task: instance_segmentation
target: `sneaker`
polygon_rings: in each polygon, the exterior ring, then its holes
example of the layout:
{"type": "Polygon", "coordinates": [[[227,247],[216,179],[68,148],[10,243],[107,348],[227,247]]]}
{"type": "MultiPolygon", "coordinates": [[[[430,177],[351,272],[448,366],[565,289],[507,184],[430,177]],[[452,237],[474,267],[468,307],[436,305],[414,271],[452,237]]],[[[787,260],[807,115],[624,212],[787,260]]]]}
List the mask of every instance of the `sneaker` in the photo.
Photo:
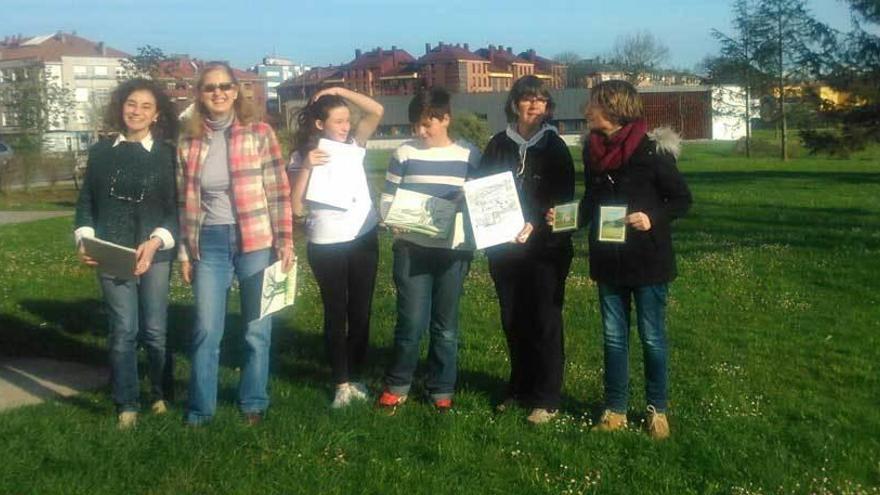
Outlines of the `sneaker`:
{"type": "Polygon", "coordinates": [[[133,411],[125,411],[118,414],[117,421],[117,428],[120,430],[127,430],[132,428],[136,426],[138,417],[138,413],[133,411]]]}
{"type": "Polygon", "coordinates": [[[397,395],[385,389],[376,403],[376,407],[387,411],[389,415],[393,415],[396,411],[396,409],[406,401],[407,397],[406,395],[397,395]]]}
{"type": "Polygon", "coordinates": [[[358,400],[369,400],[370,396],[369,389],[364,383],[360,382],[350,382],[349,385],[351,395],[353,399],[358,400]]]}
{"type": "Polygon", "coordinates": [[[500,403],[496,405],[495,410],[498,413],[502,413],[514,407],[518,406],[518,402],[516,398],[508,396],[500,403]]]}
{"type": "Polygon", "coordinates": [[[163,400],[158,400],[152,403],[151,409],[152,413],[156,415],[162,415],[167,413],[167,403],[163,400]]]}
{"type": "Polygon", "coordinates": [[[558,410],[554,409],[538,408],[534,408],[527,417],[527,421],[535,425],[548,423],[554,419],[558,414],[558,410]]]}
{"type": "Polygon", "coordinates": [[[609,432],[619,430],[625,428],[627,425],[627,418],[625,414],[618,413],[614,412],[607,408],[603,413],[599,422],[594,428],[594,430],[602,432],[609,432]]]}
{"type": "Polygon", "coordinates": [[[668,438],[670,435],[670,429],[666,413],[661,413],[656,410],[654,406],[650,405],[647,407],[648,413],[647,421],[649,435],[652,439],[661,440],[668,438]]]}
{"type": "Polygon", "coordinates": [[[349,383],[345,383],[337,385],[334,399],[331,405],[331,408],[338,409],[348,406],[351,402],[353,398],[352,392],[352,388],[349,383]]]}
{"type": "Polygon", "coordinates": [[[434,401],[435,410],[439,413],[443,414],[448,412],[452,410],[453,406],[453,402],[451,398],[444,398],[442,399],[438,399],[434,401]]]}
{"type": "Polygon", "coordinates": [[[243,418],[246,426],[252,427],[259,425],[263,421],[264,417],[263,413],[258,411],[248,412],[243,414],[243,418]]]}

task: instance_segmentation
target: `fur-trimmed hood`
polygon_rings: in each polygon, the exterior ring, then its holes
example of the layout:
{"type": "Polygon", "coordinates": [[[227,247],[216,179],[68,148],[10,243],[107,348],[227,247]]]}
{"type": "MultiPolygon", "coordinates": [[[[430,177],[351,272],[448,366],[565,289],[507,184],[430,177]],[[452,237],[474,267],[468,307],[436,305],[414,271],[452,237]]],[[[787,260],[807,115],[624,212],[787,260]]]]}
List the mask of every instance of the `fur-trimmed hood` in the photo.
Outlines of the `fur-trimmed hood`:
{"type": "Polygon", "coordinates": [[[657,151],[671,154],[677,161],[679,157],[681,149],[681,138],[679,134],[669,127],[659,127],[647,133],[648,138],[655,142],[657,151]]]}

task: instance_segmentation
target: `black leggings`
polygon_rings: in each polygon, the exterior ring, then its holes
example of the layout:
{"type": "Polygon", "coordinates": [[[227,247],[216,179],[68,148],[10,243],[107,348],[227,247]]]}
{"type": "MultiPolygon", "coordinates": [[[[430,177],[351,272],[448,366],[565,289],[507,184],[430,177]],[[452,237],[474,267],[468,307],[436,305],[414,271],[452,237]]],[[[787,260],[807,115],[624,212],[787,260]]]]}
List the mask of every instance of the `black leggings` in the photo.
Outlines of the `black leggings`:
{"type": "Polygon", "coordinates": [[[375,229],[351,241],[331,244],[307,244],[307,253],[309,262],[320,289],[324,310],[324,329],[325,343],[331,365],[334,383],[346,383],[359,374],[365,361],[368,346],[371,305],[376,276],[378,259],[378,247],[377,234],[375,229]]]}

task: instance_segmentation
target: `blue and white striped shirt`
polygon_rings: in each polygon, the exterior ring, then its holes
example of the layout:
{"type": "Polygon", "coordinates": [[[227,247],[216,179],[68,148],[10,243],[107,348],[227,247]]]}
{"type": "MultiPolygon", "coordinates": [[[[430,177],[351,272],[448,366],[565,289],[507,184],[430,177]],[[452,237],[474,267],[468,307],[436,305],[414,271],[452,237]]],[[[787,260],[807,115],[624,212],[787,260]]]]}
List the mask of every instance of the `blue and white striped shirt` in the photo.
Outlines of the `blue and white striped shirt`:
{"type": "MultiPolygon", "coordinates": [[[[480,161],[480,152],[469,143],[460,140],[448,146],[427,148],[418,141],[408,141],[395,150],[391,158],[379,207],[384,220],[396,192],[400,188],[445,199],[457,199],[465,182],[473,173],[480,161]]],[[[401,234],[395,237],[427,247],[466,249],[462,215],[459,211],[455,224],[455,231],[449,239],[433,239],[421,234],[411,233],[401,234]]]]}

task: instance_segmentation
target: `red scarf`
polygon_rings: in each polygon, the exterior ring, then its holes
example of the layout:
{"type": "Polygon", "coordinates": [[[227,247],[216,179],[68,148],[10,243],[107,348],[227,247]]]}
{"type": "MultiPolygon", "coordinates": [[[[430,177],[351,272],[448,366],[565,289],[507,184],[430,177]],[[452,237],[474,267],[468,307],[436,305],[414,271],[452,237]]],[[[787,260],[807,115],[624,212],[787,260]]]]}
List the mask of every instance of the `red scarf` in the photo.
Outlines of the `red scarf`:
{"type": "Polygon", "coordinates": [[[589,167],[595,171],[605,172],[617,169],[630,158],[647,132],[647,125],[644,119],[639,119],[628,124],[609,136],[597,131],[591,131],[589,138],[589,167]]]}

